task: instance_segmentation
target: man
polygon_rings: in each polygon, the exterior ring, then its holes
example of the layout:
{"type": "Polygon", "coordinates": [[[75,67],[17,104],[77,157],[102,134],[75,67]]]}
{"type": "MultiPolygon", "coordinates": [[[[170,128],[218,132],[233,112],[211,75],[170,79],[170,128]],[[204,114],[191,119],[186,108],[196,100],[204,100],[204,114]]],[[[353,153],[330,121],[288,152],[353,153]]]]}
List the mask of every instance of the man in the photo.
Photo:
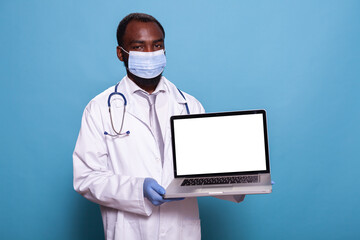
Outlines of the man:
{"type": "MultiPolygon", "coordinates": [[[[201,235],[197,199],[193,198],[164,200],[162,196],[165,192],[164,188],[173,180],[173,169],[170,128],[169,118],[173,115],[204,112],[202,105],[193,97],[180,91],[162,75],[166,63],[164,42],[165,34],[164,30],[160,23],[150,15],[135,13],[127,16],[119,23],[117,34],[117,55],[120,61],[124,62],[128,74],[115,86],[111,87],[91,100],[84,110],[81,128],[73,155],[74,169],[74,189],[88,199],[100,205],[103,220],[106,239],[200,239],[201,235]]],[[[228,200],[239,202],[243,200],[243,196],[228,196],[228,200]]]]}

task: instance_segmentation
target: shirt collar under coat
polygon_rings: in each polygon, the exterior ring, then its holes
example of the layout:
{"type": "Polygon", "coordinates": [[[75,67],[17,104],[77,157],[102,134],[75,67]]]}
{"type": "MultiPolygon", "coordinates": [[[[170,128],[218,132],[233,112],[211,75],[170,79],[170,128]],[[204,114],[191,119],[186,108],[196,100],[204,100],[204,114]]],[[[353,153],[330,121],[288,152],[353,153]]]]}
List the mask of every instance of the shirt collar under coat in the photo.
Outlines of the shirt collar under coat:
{"type": "MultiPolygon", "coordinates": [[[[130,93],[133,94],[139,91],[140,91],[148,95],[150,94],[146,92],[146,91],[142,89],[137,85],[127,76],[124,79],[124,80],[128,86],[129,90],[130,93]]],[[[160,92],[167,92],[167,89],[164,83],[164,77],[162,77],[159,82],[156,88],[152,94],[158,94],[160,92]]]]}

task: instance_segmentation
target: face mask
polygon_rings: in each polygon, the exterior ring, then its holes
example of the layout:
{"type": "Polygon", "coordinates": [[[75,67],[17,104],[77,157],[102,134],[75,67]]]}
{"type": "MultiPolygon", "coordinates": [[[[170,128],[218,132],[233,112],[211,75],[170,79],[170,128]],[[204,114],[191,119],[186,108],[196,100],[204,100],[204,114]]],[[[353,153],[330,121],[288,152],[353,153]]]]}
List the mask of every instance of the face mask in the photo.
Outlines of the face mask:
{"type": "Polygon", "coordinates": [[[128,63],[128,70],[133,74],[138,77],[146,79],[150,79],[159,76],[163,71],[166,65],[166,59],[164,49],[153,52],[148,52],[132,51],[128,52],[121,47],[120,48],[129,54],[128,63]]]}

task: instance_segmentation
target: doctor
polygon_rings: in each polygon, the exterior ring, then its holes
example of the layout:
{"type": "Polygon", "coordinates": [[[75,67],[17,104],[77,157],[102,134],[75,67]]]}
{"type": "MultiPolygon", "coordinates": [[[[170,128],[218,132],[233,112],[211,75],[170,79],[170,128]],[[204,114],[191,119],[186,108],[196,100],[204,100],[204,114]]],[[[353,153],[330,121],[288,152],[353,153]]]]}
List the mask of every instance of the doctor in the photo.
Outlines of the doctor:
{"type": "MultiPolygon", "coordinates": [[[[74,189],[86,198],[100,205],[106,240],[121,239],[171,239],[201,239],[200,224],[197,199],[193,198],[165,200],[161,197],[165,192],[164,188],[173,180],[173,174],[170,125],[169,120],[172,115],[204,112],[202,105],[193,97],[179,90],[162,75],[166,62],[164,41],[165,35],[164,29],[156,19],[146,14],[134,13],[125,17],[119,24],[117,31],[117,55],[120,61],[124,62],[127,74],[118,84],[109,88],[91,100],[84,110],[80,131],[73,155],[74,179],[74,189]]],[[[238,202],[242,201],[245,196],[228,196],[227,200],[238,202]]]]}

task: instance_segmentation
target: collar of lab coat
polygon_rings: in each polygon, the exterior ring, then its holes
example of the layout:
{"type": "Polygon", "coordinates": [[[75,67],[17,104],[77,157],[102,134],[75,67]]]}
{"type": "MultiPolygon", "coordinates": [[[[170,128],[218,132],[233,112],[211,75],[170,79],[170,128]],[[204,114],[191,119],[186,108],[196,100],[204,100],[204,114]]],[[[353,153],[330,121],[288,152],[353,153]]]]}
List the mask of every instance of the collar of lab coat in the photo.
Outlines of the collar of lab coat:
{"type": "MultiPolygon", "coordinates": [[[[164,95],[170,95],[170,99],[174,99],[174,101],[165,101],[165,104],[161,106],[162,110],[158,112],[158,117],[160,122],[160,126],[162,133],[167,133],[166,128],[167,129],[170,122],[165,115],[169,115],[169,113],[175,112],[175,114],[182,114],[186,112],[184,104],[187,102],[182,96],[179,92],[175,85],[174,85],[163,76],[160,81],[161,85],[156,88],[156,91],[161,90],[165,91],[164,95]]],[[[141,121],[150,128],[148,124],[148,115],[141,107],[137,107],[137,99],[138,98],[134,97],[135,91],[137,91],[139,87],[129,79],[126,75],[120,82],[118,86],[118,92],[124,93],[127,100],[127,105],[126,112],[132,115],[141,121]]],[[[166,136],[163,137],[166,139],[166,136]]]]}

